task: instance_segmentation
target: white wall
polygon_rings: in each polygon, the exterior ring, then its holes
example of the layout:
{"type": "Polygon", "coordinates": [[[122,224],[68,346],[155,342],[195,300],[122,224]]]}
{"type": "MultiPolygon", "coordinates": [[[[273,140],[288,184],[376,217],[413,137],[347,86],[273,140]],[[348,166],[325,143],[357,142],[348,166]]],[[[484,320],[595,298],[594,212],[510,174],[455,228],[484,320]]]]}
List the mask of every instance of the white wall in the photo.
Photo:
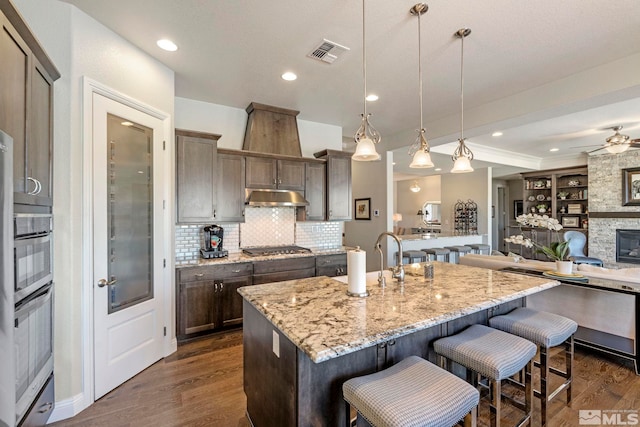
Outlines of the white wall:
{"type": "MultiPolygon", "coordinates": [[[[175,97],[175,120],[176,128],[213,133],[223,135],[218,141],[218,148],[235,149],[242,149],[248,114],[244,109],[234,108],[185,98],[175,97]]],[[[313,157],[313,153],[326,149],[342,150],[342,127],[307,121],[297,120],[303,158],[304,157],[313,157]]]]}
{"type": "Polygon", "coordinates": [[[478,234],[490,234],[491,230],[491,207],[492,203],[491,184],[491,168],[483,168],[470,173],[456,174],[444,174],[441,181],[442,189],[441,195],[442,227],[443,232],[453,232],[454,206],[458,200],[465,202],[471,199],[478,205],[478,234]]]}
{"type": "Polygon", "coordinates": [[[405,233],[409,234],[412,227],[423,226],[422,220],[418,218],[417,213],[424,205],[428,201],[432,202],[441,200],[441,175],[433,175],[410,180],[396,181],[396,204],[394,209],[396,213],[401,213],[403,218],[397,225],[406,229],[405,233]],[[419,183],[420,191],[415,193],[408,188],[415,182],[419,183]]]}
{"type": "Polygon", "coordinates": [[[83,362],[82,358],[83,332],[82,313],[83,306],[82,295],[83,283],[83,253],[92,249],[84,245],[86,236],[82,235],[83,211],[83,149],[90,141],[82,141],[82,77],[86,76],[157,109],[174,115],[174,72],[139,50],[75,7],[55,0],[15,0],[16,6],[63,75],[54,85],[54,208],[54,279],[56,288],[54,342],[56,402],[78,399],[82,394],[83,362]]]}
{"type": "MultiPolygon", "coordinates": [[[[372,215],[371,220],[356,220],[345,222],[345,246],[360,246],[366,253],[366,259],[367,271],[380,270],[380,254],[374,251],[374,245],[379,234],[388,230],[392,230],[393,200],[393,184],[392,175],[393,171],[392,158],[392,152],[381,152],[382,160],[378,162],[362,162],[352,161],[352,199],[371,198],[371,209],[372,215]],[[374,209],[379,209],[380,213],[378,217],[374,216],[374,209]]],[[[389,236],[384,239],[385,245],[383,249],[385,253],[385,268],[389,265],[389,259],[386,255],[388,246],[393,254],[397,250],[395,244],[389,236]]]]}

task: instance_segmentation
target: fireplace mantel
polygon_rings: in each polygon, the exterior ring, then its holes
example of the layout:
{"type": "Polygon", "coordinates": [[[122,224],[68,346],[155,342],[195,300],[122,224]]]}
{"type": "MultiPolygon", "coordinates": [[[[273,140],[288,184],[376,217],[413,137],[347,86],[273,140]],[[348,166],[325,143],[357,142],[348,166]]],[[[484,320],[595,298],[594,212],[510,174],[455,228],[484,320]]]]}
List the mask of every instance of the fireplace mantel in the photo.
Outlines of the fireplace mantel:
{"type": "Polygon", "coordinates": [[[609,212],[593,212],[589,211],[589,218],[640,218],[640,211],[634,212],[636,211],[631,211],[609,212]]]}

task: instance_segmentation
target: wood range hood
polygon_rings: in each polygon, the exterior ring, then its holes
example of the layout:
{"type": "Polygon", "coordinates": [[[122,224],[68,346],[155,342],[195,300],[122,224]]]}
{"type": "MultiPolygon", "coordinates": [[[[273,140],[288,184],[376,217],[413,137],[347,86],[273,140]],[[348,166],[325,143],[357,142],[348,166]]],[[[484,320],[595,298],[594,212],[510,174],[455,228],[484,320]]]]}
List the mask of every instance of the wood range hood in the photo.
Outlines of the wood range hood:
{"type": "Polygon", "coordinates": [[[243,146],[243,150],[272,154],[302,157],[300,142],[296,117],[300,113],[298,111],[271,106],[252,102],[246,109],[248,117],[243,146]]]}
{"type": "MultiPolygon", "coordinates": [[[[248,117],[243,146],[243,150],[282,156],[302,157],[301,149],[296,117],[300,111],[281,108],[252,102],[246,109],[248,117]]],[[[310,204],[301,194],[295,191],[271,189],[246,189],[246,204],[250,206],[288,206],[292,207],[305,206],[310,204]]]]}

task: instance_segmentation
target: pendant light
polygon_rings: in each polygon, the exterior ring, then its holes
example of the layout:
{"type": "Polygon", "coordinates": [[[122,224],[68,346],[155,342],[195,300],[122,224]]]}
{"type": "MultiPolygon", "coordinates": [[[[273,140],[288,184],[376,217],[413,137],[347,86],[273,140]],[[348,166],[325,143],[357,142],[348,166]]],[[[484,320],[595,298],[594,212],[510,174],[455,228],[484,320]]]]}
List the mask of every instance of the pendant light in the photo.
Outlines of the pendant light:
{"type": "Polygon", "coordinates": [[[418,185],[417,181],[413,181],[415,182],[409,187],[412,192],[416,193],[420,191],[421,189],[422,188],[418,185]]]}
{"type": "Polygon", "coordinates": [[[420,128],[418,131],[418,136],[416,140],[410,148],[408,154],[413,157],[409,168],[427,168],[434,167],[430,154],[430,148],[425,136],[426,131],[423,126],[423,89],[422,78],[421,55],[421,33],[420,16],[428,11],[428,6],[424,3],[418,3],[409,10],[411,14],[418,17],[418,51],[419,89],[420,111],[420,128]]]}
{"type": "Polygon", "coordinates": [[[471,32],[471,30],[467,28],[462,28],[453,34],[457,37],[461,39],[461,90],[461,130],[459,144],[453,154],[454,165],[450,172],[453,173],[460,173],[473,172],[474,170],[471,165],[471,160],[473,160],[473,154],[469,148],[465,145],[465,139],[463,134],[464,130],[464,96],[463,92],[464,84],[464,40],[471,32]]]}
{"type": "Polygon", "coordinates": [[[364,112],[361,116],[362,120],[361,124],[356,133],[354,138],[356,143],[356,150],[351,159],[357,161],[376,161],[382,158],[376,151],[375,144],[379,143],[381,138],[380,135],[370,123],[369,118],[370,114],[367,114],[367,103],[366,98],[367,94],[366,85],[366,59],[365,36],[365,0],[362,1],[363,23],[362,27],[363,33],[363,72],[364,92],[363,96],[364,104],[364,112]]]}

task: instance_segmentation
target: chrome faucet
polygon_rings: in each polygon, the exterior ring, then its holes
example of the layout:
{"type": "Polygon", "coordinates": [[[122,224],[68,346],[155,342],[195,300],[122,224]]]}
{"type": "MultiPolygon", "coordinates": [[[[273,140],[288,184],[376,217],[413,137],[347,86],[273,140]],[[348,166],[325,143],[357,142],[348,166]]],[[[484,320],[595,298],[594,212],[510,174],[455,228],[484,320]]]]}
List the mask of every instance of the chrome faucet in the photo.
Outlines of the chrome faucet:
{"type": "Polygon", "coordinates": [[[403,253],[402,244],[399,238],[394,234],[390,232],[385,231],[379,235],[375,244],[375,250],[380,251],[380,261],[381,259],[380,271],[378,279],[378,282],[381,287],[385,287],[386,283],[383,273],[384,268],[383,255],[381,244],[381,241],[384,236],[389,236],[393,238],[396,242],[398,246],[398,265],[395,267],[390,267],[392,274],[392,278],[397,279],[398,283],[402,285],[404,282],[405,273],[402,262],[403,258],[403,253]]]}

